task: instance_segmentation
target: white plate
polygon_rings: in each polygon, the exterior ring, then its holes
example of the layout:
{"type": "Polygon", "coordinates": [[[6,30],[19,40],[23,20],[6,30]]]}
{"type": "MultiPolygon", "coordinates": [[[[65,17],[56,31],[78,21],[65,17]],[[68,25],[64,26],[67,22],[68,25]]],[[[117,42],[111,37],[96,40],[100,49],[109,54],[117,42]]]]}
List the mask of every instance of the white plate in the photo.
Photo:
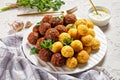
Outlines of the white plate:
{"type": "Polygon", "coordinates": [[[104,34],[99,27],[95,26],[94,25],[95,35],[96,33],[96,38],[100,40],[101,45],[99,50],[96,52],[90,54],[90,58],[87,64],[83,64],[83,65],[80,64],[77,68],[73,69],[69,69],[64,66],[62,67],[55,67],[49,62],[47,62],[47,63],[39,59],[38,59],[37,55],[31,55],[30,52],[30,47],[26,44],[28,44],[27,37],[30,32],[31,32],[33,27],[32,27],[26,31],[23,38],[22,47],[24,53],[27,59],[32,63],[40,68],[41,68],[52,73],[67,74],[71,74],[81,72],[89,69],[95,66],[96,65],[102,60],[106,53],[107,47],[107,42],[106,38],[104,34]]]}

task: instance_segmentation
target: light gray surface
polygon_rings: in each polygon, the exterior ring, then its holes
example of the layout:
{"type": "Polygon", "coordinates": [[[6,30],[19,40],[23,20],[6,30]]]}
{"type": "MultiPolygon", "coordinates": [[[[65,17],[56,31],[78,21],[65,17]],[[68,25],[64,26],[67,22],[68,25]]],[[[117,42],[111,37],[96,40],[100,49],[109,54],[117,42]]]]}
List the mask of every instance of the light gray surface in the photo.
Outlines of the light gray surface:
{"type": "MultiPolygon", "coordinates": [[[[109,25],[106,26],[101,28],[104,32],[107,38],[108,43],[108,47],[107,54],[103,61],[98,65],[101,66],[108,70],[117,80],[120,79],[120,49],[120,36],[119,38],[120,30],[120,6],[119,8],[120,4],[120,0],[94,0],[92,1],[96,4],[95,5],[107,7],[111,11],[112,17],[110,21],[109,25]]],[[[9,22],[9,24],[15,21],[16,20],[20,20],[25,22],[29,20],[33,22],[36,22],[40,20],[41,18],[40,16],[30,17],[17,17],[16,15],[19,13],[27,12],[29,10],[25,11],[23,10],[19,8],[20,9],[16,9],[8,11],[1,13],[0,14],[0,37],[7,36],[8,34],[8,30],[9,32],[10,28],[8,24],[9,22]]],[[[78,6],[79,10],[76,12],[74,13],[78,16],[76,17],[83,18],[87,18],[87,12],[90,6],[89,2],[88,1],[90,0],[64,0],[67,1],[65,6],[61,10],[69,9],[70,8],[74,6],[78,6]]],[[[2,7],[7,5],[11,3],[13,3],[17,0],[1,0],[0,3],[0,8],[2,8],[2,7]]]]}

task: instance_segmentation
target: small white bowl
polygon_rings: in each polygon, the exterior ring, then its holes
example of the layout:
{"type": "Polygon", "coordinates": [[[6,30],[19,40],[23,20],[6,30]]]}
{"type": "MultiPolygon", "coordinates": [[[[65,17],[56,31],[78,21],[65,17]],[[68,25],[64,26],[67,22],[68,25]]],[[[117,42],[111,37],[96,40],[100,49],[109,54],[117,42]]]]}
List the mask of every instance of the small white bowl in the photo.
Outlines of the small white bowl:
{"type": "Polygon", "coordinates": [[[111,13],[110,12],[107,8],[100,6],[95,6],[97,10],[97,13],[98,11],[99,15],[96,14],[93,8],[90,8],[88,12],[89,12],[88,16],[91,21],[96,25],[102,27],[100,26],[104,26],[108,24],[111,17],[111,13]]]}

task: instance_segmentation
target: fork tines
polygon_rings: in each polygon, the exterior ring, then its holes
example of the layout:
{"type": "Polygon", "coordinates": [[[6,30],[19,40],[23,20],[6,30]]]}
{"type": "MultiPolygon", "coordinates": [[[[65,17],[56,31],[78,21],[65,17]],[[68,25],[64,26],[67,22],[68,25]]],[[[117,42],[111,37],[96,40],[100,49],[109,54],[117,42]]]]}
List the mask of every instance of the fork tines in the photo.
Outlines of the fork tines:
{"type": "Polygon", "coordinates": [[[77,7],[73,7],[73,8],[66,11],[66,12],[70,14],[76,11],[77,9],[77,7]]]}

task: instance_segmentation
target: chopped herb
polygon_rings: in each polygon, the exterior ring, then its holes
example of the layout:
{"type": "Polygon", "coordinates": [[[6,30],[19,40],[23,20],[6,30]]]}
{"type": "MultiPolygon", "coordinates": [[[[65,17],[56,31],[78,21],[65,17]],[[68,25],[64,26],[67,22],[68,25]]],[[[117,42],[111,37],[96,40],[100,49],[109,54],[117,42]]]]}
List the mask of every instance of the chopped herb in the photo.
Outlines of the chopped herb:
{"type": "Polygon", "coordinates": [[[75,24],[70,24],[70,28],[75,28],[74,25],[75,24]]]}
{"type": "Polygon", "coordinates": [[[38,21],[36,25],[41,25],[42,23],[42,21],[39,22],[38,21]]]}
{"type": "Polygon", "coordinates": [[[31,47],[30,53],[33,54],[38,54],[38,49],[34,47],[32,49],[31,47]]]}
{"type": "Polygon", "coordinates": [[[60,17],[56,17],[54,18],[58,21],[60,21],[61,18],[60,17]]]}
{"type": "Polygon", "coordinates": [[[59,17],[62,18],[64,18],[64,16],[59,17]]]}
{"type": "Polygon", "coordinates": [[[52,49],[52,45],[54,41],[51,39],[47,39],[49,40],[44,40],[44,41],[40,43],[40,46],[43,48],[51,50],[52,49]]]}
{"type": "Polygon", "coordinates": [[[54,2],[52,2],[52,6],[51,6],[53,10],[59,10],[62,5],[66,3],[60,0],[54,0],[54,2]]]}
{"type": "Polygon", "coordinates": [[[70,45],[73,40],[72,38],[67,38],[69,39],[64,39],[62,43],[65,45],[70,45]]]}

